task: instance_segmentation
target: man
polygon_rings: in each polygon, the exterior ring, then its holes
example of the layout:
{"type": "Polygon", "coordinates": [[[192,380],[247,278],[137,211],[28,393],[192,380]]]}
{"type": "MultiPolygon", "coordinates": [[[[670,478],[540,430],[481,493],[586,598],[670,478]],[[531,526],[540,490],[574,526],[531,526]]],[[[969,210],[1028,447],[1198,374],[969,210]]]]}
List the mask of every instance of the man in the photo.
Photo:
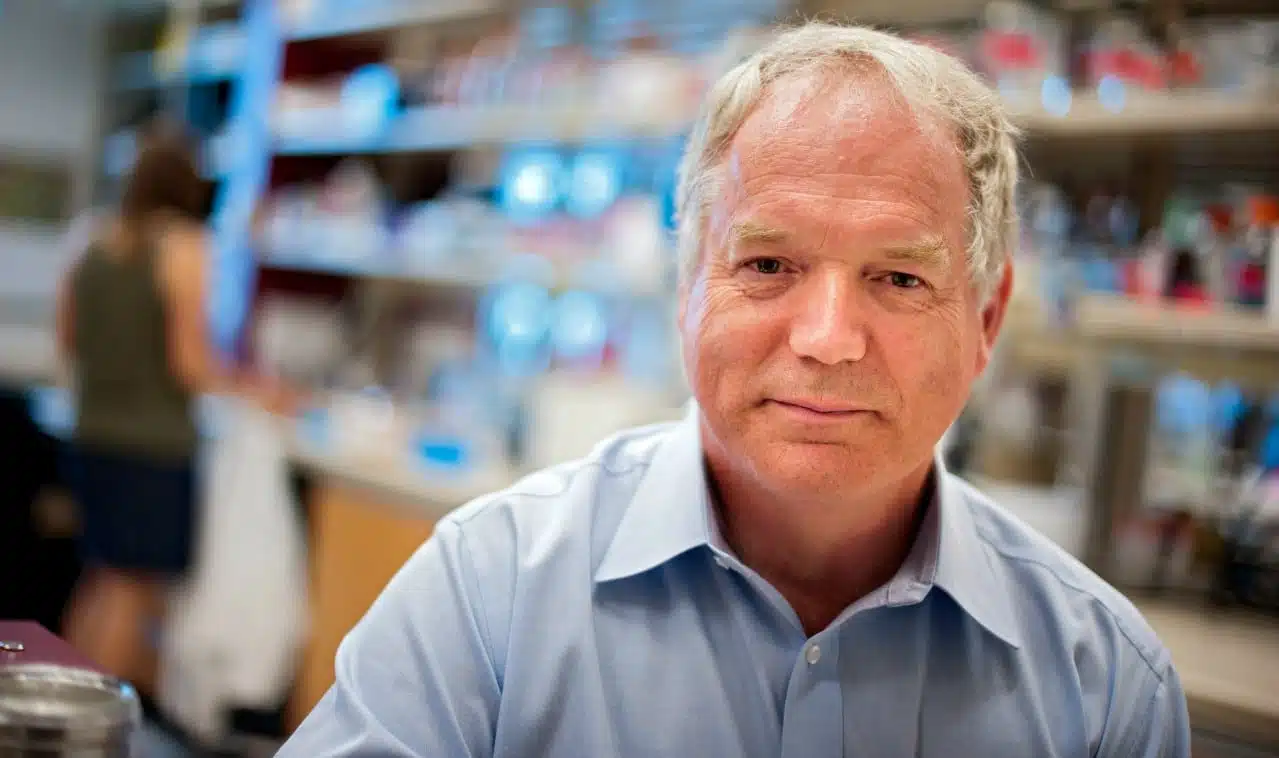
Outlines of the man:
{"type": "Polygon", "coordinates": [[[933,450],[986,365],[1010,296],[1016,166],[1014,131],[993,93],[958,62],[884,33],[814,24],[781,35],[717,83],[690,141],[680,177],[681,320],[685,363],[697,402],[683,423],[636,430],[602,443],[589,457],[539,474],[448,516],[340,647],[335,685],[280,754],[289,758],[344,756],[1080,756],[1188,756],[1184,696],[1165,649],[1129,603],[1086,569],[943,469],[933,450]]]}

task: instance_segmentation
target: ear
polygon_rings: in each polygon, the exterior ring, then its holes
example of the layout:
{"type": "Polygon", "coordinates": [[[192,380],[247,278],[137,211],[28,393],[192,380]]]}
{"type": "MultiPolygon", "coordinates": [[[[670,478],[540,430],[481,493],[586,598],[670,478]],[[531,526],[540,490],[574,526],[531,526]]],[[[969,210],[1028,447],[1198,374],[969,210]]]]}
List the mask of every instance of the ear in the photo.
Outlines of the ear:
{"type": "Polygon", "coordinates": [[[1005,318],[1013,290],[1014,278],[1014,269],[1011,257],[1004,263],[998,283],[981,309],[981,343],[978,358],[978,373],[984,370],[989,361],[1005,318]]]}

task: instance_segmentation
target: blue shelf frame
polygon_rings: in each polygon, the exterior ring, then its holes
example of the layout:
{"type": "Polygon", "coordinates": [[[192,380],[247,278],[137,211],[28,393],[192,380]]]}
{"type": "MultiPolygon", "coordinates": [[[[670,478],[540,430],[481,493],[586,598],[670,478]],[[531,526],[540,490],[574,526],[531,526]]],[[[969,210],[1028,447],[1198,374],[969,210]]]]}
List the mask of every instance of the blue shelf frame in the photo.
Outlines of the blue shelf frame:
{"type": "Polygon", "coordinates": [[[238,86],[233,89],[227,115],[234,154],[220,169],[223,182],[214,204],[210,221],[213,231],[213,260],[209,308],[210,323],[216,343],[229,354],[234,354],[251,307],[257,267],[251,249],[251,226],[257,204],[265,192],[269,178],[272,139],[269,125],[271,108],[283,58],[283,38],[276,0],[245,0],[241,25],[244,32],[244,54],[238,86]]]}

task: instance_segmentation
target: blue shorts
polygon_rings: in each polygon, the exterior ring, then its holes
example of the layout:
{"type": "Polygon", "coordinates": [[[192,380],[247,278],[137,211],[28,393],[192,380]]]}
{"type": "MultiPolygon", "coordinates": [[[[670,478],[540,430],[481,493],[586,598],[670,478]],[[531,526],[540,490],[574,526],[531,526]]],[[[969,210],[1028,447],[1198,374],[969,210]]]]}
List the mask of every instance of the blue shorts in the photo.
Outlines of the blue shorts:
{"type": "Polygon", "coordinates": [[[82,559],[86,566],[96,566],[168,576],[181,576],[191,565],[197,519],[194,465],[190,459],[167,461],[151,459],[137,455],[71,445],[67,457],[67,478],[80,508],[82,523],[80,543],[82,559]]]}

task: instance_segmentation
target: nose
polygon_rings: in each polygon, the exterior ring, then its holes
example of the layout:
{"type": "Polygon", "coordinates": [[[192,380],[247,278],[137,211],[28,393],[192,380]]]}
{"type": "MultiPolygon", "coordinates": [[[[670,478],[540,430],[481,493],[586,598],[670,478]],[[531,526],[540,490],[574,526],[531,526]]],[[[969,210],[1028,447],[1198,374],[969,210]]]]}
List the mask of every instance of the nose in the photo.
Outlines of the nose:
{"type": "Polygon", "coordinates": [[[856,284],[844,271],[828,271],[811,273],[808,291],[801,293],[800,303],[791,327],[789,341],[790,347],[798,356],[815,360],[828,365],[859,361],[865,357],[868,344],[864,306],[859,300],[861,295],[856,284]]]}

